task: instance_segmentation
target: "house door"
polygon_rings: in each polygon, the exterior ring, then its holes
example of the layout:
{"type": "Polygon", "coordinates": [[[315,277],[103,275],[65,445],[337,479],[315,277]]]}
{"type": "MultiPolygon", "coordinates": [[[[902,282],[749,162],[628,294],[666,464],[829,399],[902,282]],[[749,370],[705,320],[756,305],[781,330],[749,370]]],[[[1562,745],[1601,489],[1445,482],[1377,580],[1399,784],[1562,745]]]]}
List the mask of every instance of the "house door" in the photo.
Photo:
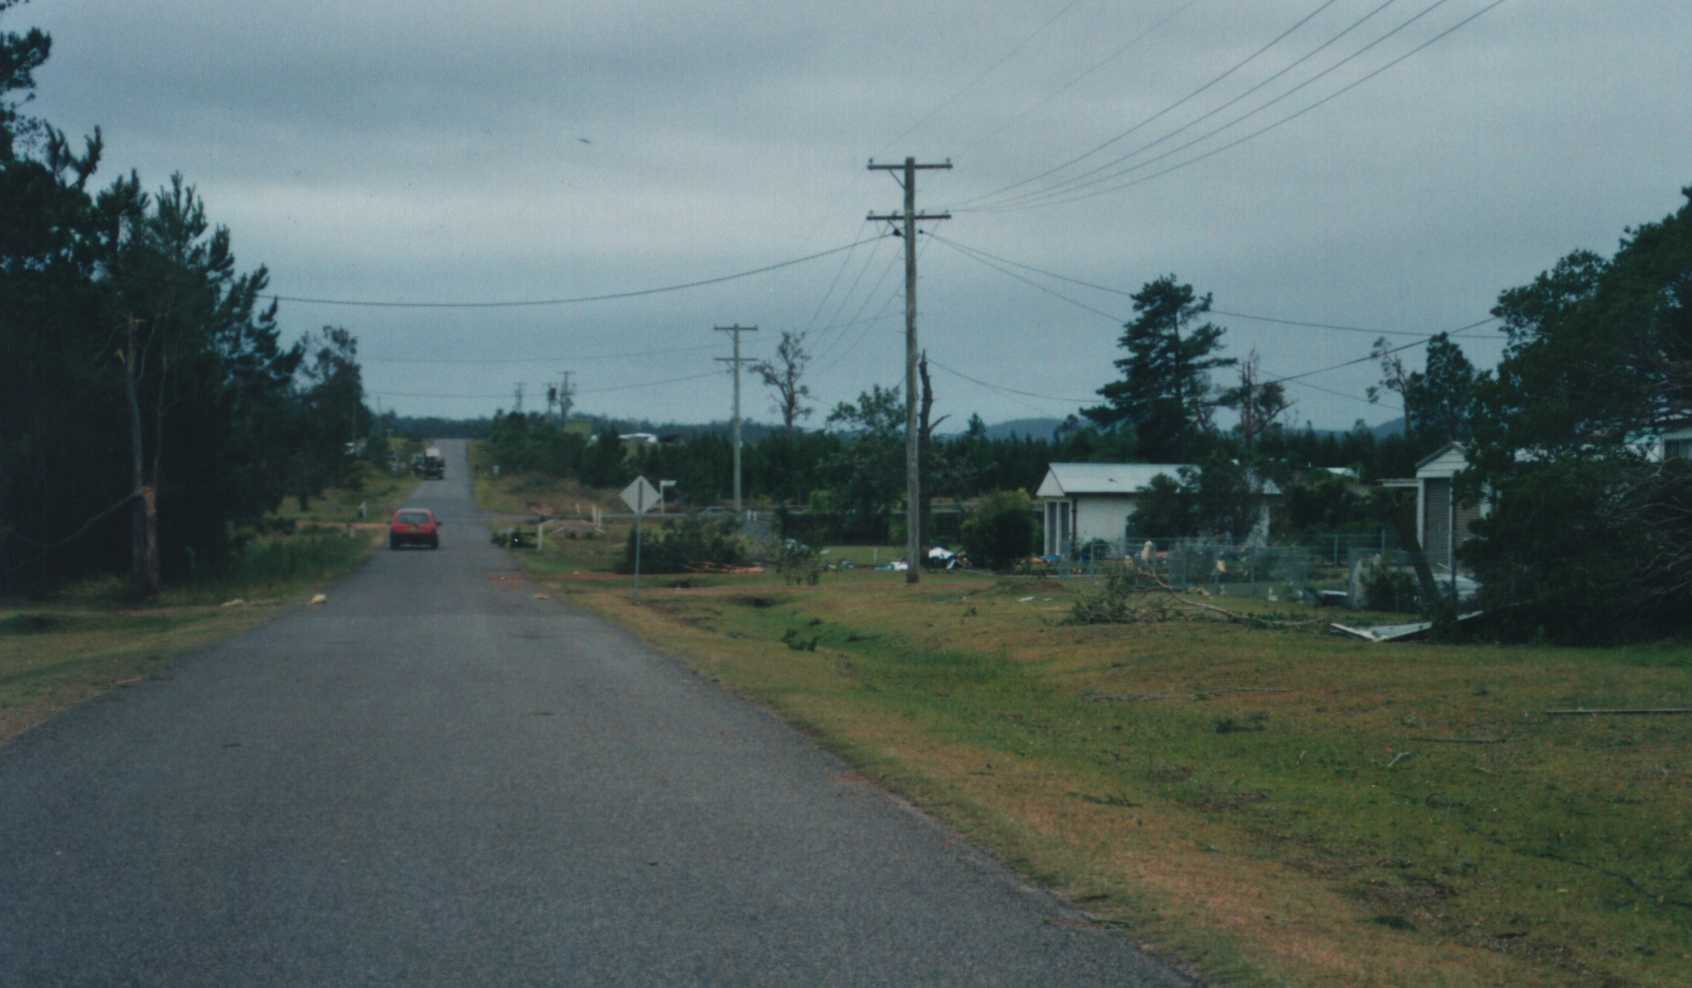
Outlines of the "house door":
{"type": "Polygon", "coordinates": [[[1432,568],[1450,568],[1453,541],[1451,528],[1453,483],[1451,479],[1430,479],[1425,480],[1424,517],[1423,523],[1424,541],[1423,549],[1432,568]]]}

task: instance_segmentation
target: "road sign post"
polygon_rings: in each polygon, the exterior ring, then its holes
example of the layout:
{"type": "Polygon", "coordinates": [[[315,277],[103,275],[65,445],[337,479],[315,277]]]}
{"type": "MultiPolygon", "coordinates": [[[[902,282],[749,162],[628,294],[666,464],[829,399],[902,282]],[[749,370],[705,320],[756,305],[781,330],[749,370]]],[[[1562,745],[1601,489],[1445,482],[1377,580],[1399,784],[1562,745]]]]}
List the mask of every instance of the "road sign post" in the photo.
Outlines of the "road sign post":
{"type": "Polygon", "coordinates": [[[658,501],[659,493],[643,475],[638,477],[621,492],[621,498],[634,512],[635,555],[634,562],[634,598],[638,601],[640,593],[640,562],[642,537],[641,528],[642,516],[658,501]]]}

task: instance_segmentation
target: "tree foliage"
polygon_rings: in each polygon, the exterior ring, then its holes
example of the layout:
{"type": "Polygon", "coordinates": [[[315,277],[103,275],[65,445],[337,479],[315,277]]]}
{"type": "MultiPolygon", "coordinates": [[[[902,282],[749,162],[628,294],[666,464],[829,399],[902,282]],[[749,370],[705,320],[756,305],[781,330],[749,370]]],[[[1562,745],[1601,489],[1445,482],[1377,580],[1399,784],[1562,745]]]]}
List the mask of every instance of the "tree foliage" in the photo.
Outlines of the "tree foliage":
{"type": "MultiPolygon", "coordinates": [[[[264,268],[239,271],[228,229],[212,224],[198,192],[180,175],[151,195],[132,171],[95,193],[89,188],[104,149],[98,130],[76,151],[61,132],[21,113],[52,47],[47,34],[0,31],[0,347],[7,355],[0,367],[0,476],[0,590],[40,591],[90,573],[122,571],[144,549],[141,589],[156,588],[155,573],[169,580],[222,567],[240,545],[241,531],[277,504],[300,465],[292,453],[303,434],[316,427],[315,415],[294,386],[304,349],[281,341],[274,305],[260,305],[268,281],[264,268]],[[130,541],[138,523],[145,537],[130,541]]],[[[18,5],[0,0],[0,18],[18,5]]]]}
{"type": "Polygon", "coordinates": [[[1611,259],[1585,251],[1572,252],[1529,284],[1502,292],[1496,309],[1510,341],[1498,370],[1480,379],[1467,482],[1470,497],[1490,496],[1494,506],[1464,553],[1483,583],[1482,598],[1516,634],[1543,634],[1566,640],[1658,633],[1692,626],[1684,601],[1692,583],[1692,474],[1684,460],[1660,461],[1655,445],[1664,430],[1692,422],[1692,190],[1678,213],[1628,231],[1611,259]]]}
{"type": "Polygon", "coordinates": [[[1191,286],[1169,274],[1146,284],[1131,297],[1137,317],[1126,325],[1119,342],[1128,355],[1115,361],[1123,379],[1105,384],[1098,392],[1106,403],[1083,410],[1089,420],[1111,431],[1132,430],[1137,458],[1145,462],[1191,462],[1208,445],[1216,402],[1211,394],[1210,371],[1235,365],[1235,359],[1221,357],[1223,328],[1202,319],[1211,308],[1211,295],[1197,296],[1191,286]]]}
{"type": "Polygon", "coordinates": [[[1376,403],[1387,392],[1397,393],[1402,403],[1405,431],[1429,452],[1445,443],[1466,441],[1469,437],[1477,374],[1461,348],[1445,332],[1430,338],[1425,347],[1425,370],[1409,371],[1399,353],[1401,348],[1389,347],[1385,338],[1376,339],[1373,353],[1381,365],[1382,378],[1380,383],[1367,389],[1369,400],[1376,403]]]}
{"type": "Polygon", "coordinates": [[[1006,570],[1033,551],[1035,529],[1033,500],[1025,489],[993,491],[981,498],[964,522],[962,529],[963,543],[968,556],[976,563],[997,570],[1006,570]]]}

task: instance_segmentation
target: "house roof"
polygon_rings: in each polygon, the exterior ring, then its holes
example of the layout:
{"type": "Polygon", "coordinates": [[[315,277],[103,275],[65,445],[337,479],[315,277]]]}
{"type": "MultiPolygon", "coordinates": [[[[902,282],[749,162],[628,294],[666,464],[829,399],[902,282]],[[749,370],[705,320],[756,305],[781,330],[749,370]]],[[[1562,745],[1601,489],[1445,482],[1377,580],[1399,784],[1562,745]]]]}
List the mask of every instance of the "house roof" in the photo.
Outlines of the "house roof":
{"type": "MultiPolygon", "coordinates": [[[[1079,495],[1129,495],[1146,491],[1153,478],[1164,474],[1179,483],[1181,470],[1188,466],[1181,464],[1122,463],[1054,463],[1049,465],[1047,475],[1036,493],[1037,497],[1067,497],[1079,495]]],[[[1265,481],[1264,494],[1279,494],[1281,490],[1272,482],[1265,481]]]]}
{"type": "Polygon", "coordinates": [[[1464,449],[1461,444],[1454,442],[1447,442],[1422,459],[1416,465],[1418,470],[1453,452],[1460,458],[1464,458],[1464,449]]]}
{"type": "Polygon", "coordinates": [[[1047,474],[1037,493],[1041,497],[1062,497],[1080,494],[1130,494],[1146,491],[1154,477],[1161,474],[1179,482],[1182,464],[1168,464],[1054,463],[1049,465],[1047,474]]]}

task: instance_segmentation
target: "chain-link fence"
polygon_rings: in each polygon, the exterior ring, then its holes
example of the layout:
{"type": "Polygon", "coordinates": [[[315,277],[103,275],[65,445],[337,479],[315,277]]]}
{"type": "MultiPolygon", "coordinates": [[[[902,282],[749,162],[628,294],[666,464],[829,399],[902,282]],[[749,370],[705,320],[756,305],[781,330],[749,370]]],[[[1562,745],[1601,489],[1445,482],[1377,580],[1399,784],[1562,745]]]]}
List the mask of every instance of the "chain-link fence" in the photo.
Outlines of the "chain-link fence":
{"type": "MultiPolygon", "coordinates": [[[[1047,575],[1093,577],[1126,561],[1179,591],[1202,590],[1209,594],[1409,613],[1421,609],[1421,591],[1412,553],[1400,547],[1391,535],[1345,533],[1310,537],[1294,545],[1244,545],[1203,538],[1153,539],[1137,542],[1097,540],[1081,545],[1070,559],[1043,559],[1042,570],[1047,575]]],[[[1472,579],[1438,563],[1430,568],[1440,592],[1468,600],[1478,588],[1472,579]]]]}

